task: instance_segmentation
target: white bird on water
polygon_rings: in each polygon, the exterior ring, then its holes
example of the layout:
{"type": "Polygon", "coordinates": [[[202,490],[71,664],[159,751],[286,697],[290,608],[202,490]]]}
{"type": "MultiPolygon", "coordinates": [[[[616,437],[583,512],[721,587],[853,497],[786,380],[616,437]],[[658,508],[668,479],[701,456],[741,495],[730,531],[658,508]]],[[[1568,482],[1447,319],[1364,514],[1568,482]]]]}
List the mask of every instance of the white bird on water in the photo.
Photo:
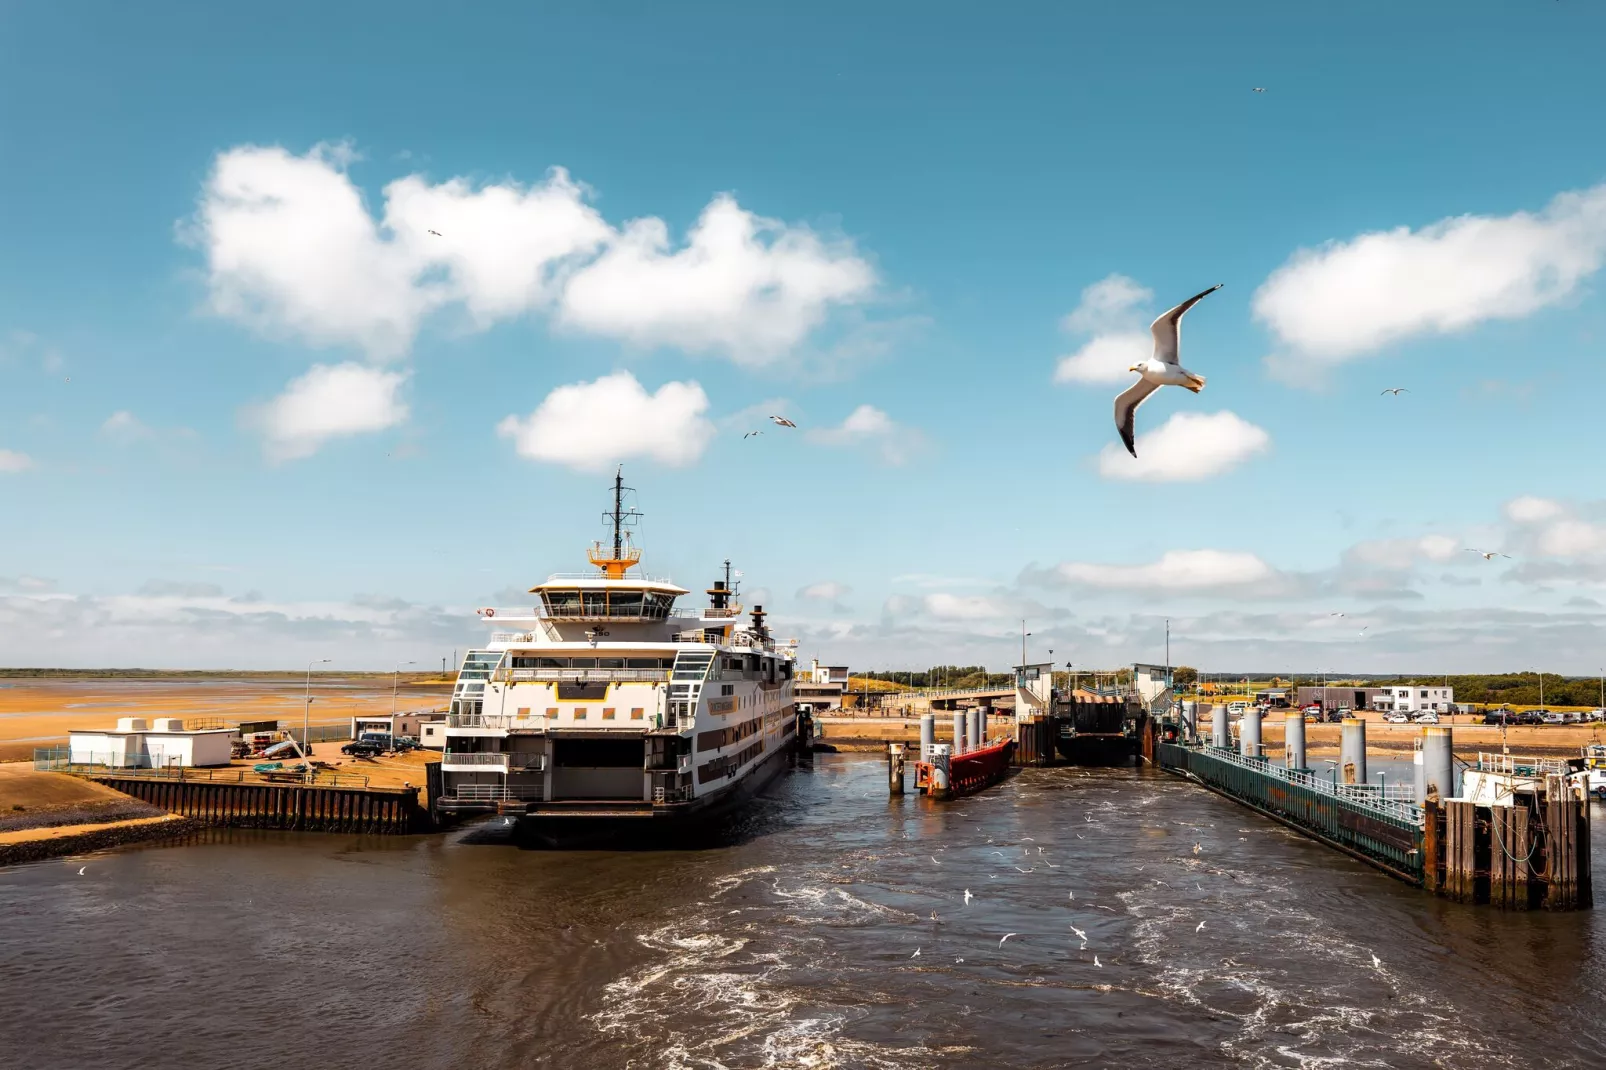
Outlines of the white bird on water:
{"type": "Polygon", "coordinates": [[[1150,326],[1154,342],[1154,355],[1146,361],[1132,366],[1128,370],[1140,373],[1141,379],[1117,397],[1114,406],[1114,419],[1122,440],[1129,452],[1135,457],[1134,421],[1136,409],[1150,395],[1164,385],[1178,385],[1197,394],[1205,387],[1206,379],[1181,367],[1179,361],[1180,339],[1180,320],[1187,310],[1204,297],[1220,288],[1219,284],[1190,298],[1158,317],[1150,326]]]}
{"type": "Polygon", "coordinates": [[[919,957],[921,953],[921,949],[917,948],[911,957],[911,958],[915,958],[919,957]]]}
{"type": "Polygon", "coordinates": [[[1094,959],[1094,963],[1095,967],[1102,968],[1102,964],[1098,957],[1095,953],[1094,959]]]}
{"type": "Polygon", "coordinates": [[[964,890],[964,903],[968,906],[974,896],[968,888],[964,890]]]}
{"type": "Polygon", "coordinates": [[[79,871],[78,870],[78,875],[84,875],[86,871],[87,867],[81,867],[79,871]]]}
{"type": "Polygon", "coordinates": [[[1009,938],[1019,935],[1016,933],[1010,932],[1012,933],[1007,933],[1000,939],[999,944],[1000,948],[1009,938]]]}
{"type": "Polygon", "coordinates": [[[1200,921],[1196,928],[1196,933],[1202,930],[1205,925],[1205,921],[1200,921]]]}
{"type": "Polygon", "coordinates": [[[1371,954],[1373,967],[1376,969],[1380,969],[1382,965],[1380,958],[1374,953],[1371,954]]]}
{"type": "Polygon", "coordinates": [[[1073,924],[1069,926],[1073,934],[1079,939],[1085,942],[1087,938],[1086,932],[1073,924]]]}

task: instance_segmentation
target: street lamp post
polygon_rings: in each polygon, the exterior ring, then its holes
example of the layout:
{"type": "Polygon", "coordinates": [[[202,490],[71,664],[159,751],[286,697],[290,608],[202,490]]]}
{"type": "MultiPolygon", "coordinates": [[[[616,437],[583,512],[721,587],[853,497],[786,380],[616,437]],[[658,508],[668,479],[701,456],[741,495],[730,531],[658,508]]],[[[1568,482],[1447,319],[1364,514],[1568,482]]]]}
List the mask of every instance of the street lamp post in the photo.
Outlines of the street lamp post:
{"type": "Polygon", "coordinates": [[[310,693],[310,675],[314,664],[328,663],[333,659],[325,658],[310,660],[307,667],[304,700],[304,718],[302,743],[304,774],[309,781],[312,775],[310,731],[310,704],[312,700],[310,693]]]}
{"type": "Polygon", "coordinates": [[[390,729],[392,746],[395,746],[397,737],[396,722],[397,695],[399,686],[399,671],[402,666],[418,664],[416,661],[397,662],[393,677],[393,686],[392,705],[390,713],[390,729]]]}
{"type": "Polygon", "coordinates": [[[1022,649],[1021,666],[1024,671],[1027,658],[1026,638],[1032,634],[1026,630],[1026,622],[1023,618],[1021,622],[1022,630],[1022,649]]]}

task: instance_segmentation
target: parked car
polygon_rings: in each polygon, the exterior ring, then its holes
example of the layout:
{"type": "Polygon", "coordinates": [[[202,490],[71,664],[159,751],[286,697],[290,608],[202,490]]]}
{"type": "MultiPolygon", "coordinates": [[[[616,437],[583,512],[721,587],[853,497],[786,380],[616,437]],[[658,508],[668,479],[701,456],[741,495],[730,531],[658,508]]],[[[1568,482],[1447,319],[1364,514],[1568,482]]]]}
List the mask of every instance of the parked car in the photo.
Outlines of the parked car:
{"type": "Polygon", "coordinates": [[[1545,711],[1541,713],[1542,723],[1548,725],[1560,725],[1566,723],[1566,716],[1564,713],[1552,711],[1545,711]]]}
{"type": "Polygon", "coordinates": [[[1409,723],[1409,718],[1405,713],[1395,712],[1387,714],[1384,718],[1385,722],[1392,724],[1405,724],[1409,723]]]}
{"type": "Polygon", "coordinates": [[[1540,725],[1545,723],[1545,716],[1544,711],[1532,710],[1518,713],[1510,723],[1527,726],[1540,725]]]}
{"type": "Polygon", "coordinates": [[[341,749],[342,754],[354,757],[375,757],[383,753],[383,749],[379,743],[366,739],[359,739],[345,744],[341,749]]]}
{"type": "Polygon", "coordinates": [[[1583,714],[1578,711],[1568,711],[1563,714],[1566,723],[1571,724],[1583,723],[1583,714]]]}
{"type": "Polygon", "coordinates": [[[1606,709],[1595,709],[1589,711],[1585,716],[1586,721],[1591,722],[1599,722],[1606,721],[1606,709]]]}
{"type": "Polygon", "coordinates": [[[1231,703],[1227,706],[1227,712],[1230,717],[1234,715],[1241,716],[1246,712],[1247,707],[1246,703],[1240,701],[1231,703]]]}
{"type": "Polygon", "coordinates": [[[1482,720],[1483,725],[1499,725],[1509,723],[1516,723],[1513,715],[1508,710],[1493,710],[1485,713],[1482,720]]]}
{"type": "Polygon", "coordinates": [[[1431,710],[1418,713],[1412,720],[1416,723],[1421,724],[1439,724],[1439,717],[1437,713],[1431,710]]]}

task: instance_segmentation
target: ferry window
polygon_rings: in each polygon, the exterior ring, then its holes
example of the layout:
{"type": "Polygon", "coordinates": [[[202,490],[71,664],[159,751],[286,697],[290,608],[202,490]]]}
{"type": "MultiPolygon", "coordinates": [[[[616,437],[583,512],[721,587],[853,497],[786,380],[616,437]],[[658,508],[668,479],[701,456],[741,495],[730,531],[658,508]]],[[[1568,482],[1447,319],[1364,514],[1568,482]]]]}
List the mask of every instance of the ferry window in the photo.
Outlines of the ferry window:
{"type": "Polygon", "coordinates": [[[536,668],[563,668],[568,667],[568,659],[564,659],[547,657],[536,658],[536,668]]]}
{"type": "Polygon", "coordinates": [[[530,657],[520,657],[516,656],[511,658],[511,667],[515,669],[528,669],[536,667],[537,659],[530,657]]]}
{"type": "Polygon", "coordinates": [[[602,669],[620,669],[624,668],[624,659],[618,658],[602,658],[598,660],[598,667],[602,669]]]}
{"type": "Polygon", "coordinates": [[[585,591],[581,592],[583,613],[589,616],[594,615],[599,616],[606,615],[606,591],[585,591]]]}
{"type": "Polygon", "coordinates": [[[618,617],[636,617],[642,615],[643,596],[640,591],[615,591],[609,597],[610,615],[618,617]]]}
{"type": "Polygon", "coordinates": [[[667,617],[673,602],[673,596],[666,594],[650,594],[645,596],[644,615],[654,617],[667,617]]]}
{"type": "Polygon", "coordinates": [[[633,669],[650,669],[655,670],[663,667],[661,659],[655,658],[631,658],[626,660],[626,667],[633,669]]]}
{"type": "Polygon", "coordinates": [[[571,667],[579,669],[590,669],[596,667],[596,658],[575,658],[571,660],[571,667]]]}
{"type": "Polygon", "coordinates": [[[572,614],[578,611],[580,604],[579,592],[572,590],[551,590],[541,592],[549,613],[560,614],[572,614]]]}

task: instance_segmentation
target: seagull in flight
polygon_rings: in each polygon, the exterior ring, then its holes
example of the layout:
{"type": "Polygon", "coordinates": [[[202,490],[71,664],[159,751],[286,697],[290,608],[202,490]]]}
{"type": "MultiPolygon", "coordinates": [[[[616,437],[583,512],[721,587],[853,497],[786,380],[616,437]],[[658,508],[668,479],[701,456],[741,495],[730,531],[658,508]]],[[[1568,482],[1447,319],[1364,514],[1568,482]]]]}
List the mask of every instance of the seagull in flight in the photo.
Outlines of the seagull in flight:
{"type": "Polygon", "coordinates": [[[751,437],[763,434],[761,430],[749,431],[742,436],[744,440],[751,437]]]}
{"type": "Polygon", "coordinates": [[[1252,92],[1258,93],[1262,93],[1266,92],[1266,87],[1253,87],[1252,92]]]}
{"type": "Polygon", "coordinates": [[[1205,925],[1205,921],[1200,921],[1196,929],[1196,933],[1202,930],[1205,925]]]}
{"type": "Polygon", "coordinates": [[[1466,552],[1473,552],[1479,554],[1486,562],[1496,557],[1504,557],[1510,560],[1510,555],[1492,551],[1487,551],[1470,548],[1466,548],[1466,552]]]}
{"type": "Polygon", "coordinates": [[[772,415],[768,418],[778,426],[792,428],[798,427],[796,423],[784,417],[776,415],[772,415]]]}
{"type": "Polygon", "coordinates": [[[79,871],[78,870],[78,875],[84,875],[86,871],[87,867],[81,867],[79,871]]]}
{"type": "Polygon", "coordinates": [[[439,237],[442,236],[440,233],[432,229],[427,230],[428,234],[439,237]]]}
{"type": "Polygon", "coordinates": [[[918,958],[921,953],[921,949],[917,948],[911,957],[912,958],[918,958]]]}
{"type": "Polygon", "coordinates": [[[1145,362],[1131,366],[1128,371],[1139,372],[1141,379],[1115,398],[1114,417],[1121,439],[1128,450],[1135,458],[1134,420],[1137,407],[1151,394],[1164,385],[1181,386],[1197,394],[1205,387],[1205,379],[1181,367],[1179,363],[1180,321],[1187,310],[1207,295],[1221,288],[1219,284],[1190,298],[1158,317],[1150,326],[1155,345],[1153,356],[1145,362]]]}
{"type": "Polygon", "coordinates": [[[973,898],[971,891],[968,888],[964,890],[964,902],[967,906],[973,898]]]}
{"type": "Polygon", "coordinates": [[[1373,967],[1376,969],[1380,969],[1382,965],[1380,958],[1375,953],[1371,953],[1373,967]]]}
{"type": "Polygon", "coordinates": [[[1102,968],[1102,965],[1096,953],[1094,959],[1094,965],[1099,968],[1102,968]]]}
{"type": "Polygon", "coordinates": [[[1069,927],[1074,935],[1075,934],[1077,938],[1085,942],[1087,938],[1085,931],[1084,931],[1073,924],[1069,927]]]}
{"type": "Polygon", "coordinates": [[[1403,392],[1409,392],[1408,388],[1399,387],[1382,389],[1380,396],[1386,394],[1396,396],[1403,392]]]}
{"type": "Polygon", "coordinates": [[[1016,933],[1010,932],[1012,933],[1007,933],[1000,939],[999,944],[1000,948],[1009,938],[1019,935],[1016,933]]]}

